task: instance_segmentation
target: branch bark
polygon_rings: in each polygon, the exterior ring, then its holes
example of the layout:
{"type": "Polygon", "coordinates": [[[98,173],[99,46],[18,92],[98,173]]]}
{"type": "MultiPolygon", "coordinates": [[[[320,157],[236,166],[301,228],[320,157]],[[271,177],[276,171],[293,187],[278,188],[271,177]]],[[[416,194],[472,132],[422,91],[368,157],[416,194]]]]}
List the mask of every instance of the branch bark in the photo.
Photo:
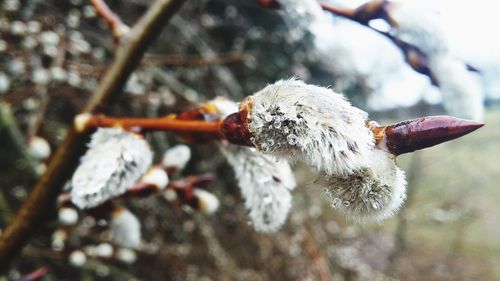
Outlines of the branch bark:
{"type": "MultiPolygon", "coordinates": [[[[32,235],[51,211],[55,209],[57,196],[66,180],[72,173],[78,161],[78,157],[82,154],[85,148],[86,135],[78,132],[72,127],[57,150],[45,173],[39,180],[11,223],[0,238],[0,273],[5,272],[13,258],[17,256],[32,235]]],[[[138,66],[146,50],[160,32],[161,28],[176,12],[185,0],[157,0],[133,28],[123,36],[118,47],[116,56],[95,92],[84,108],[84,112],[95,112],[104,108],[111,102],[117,98],[132,71],[138,66]]]]}

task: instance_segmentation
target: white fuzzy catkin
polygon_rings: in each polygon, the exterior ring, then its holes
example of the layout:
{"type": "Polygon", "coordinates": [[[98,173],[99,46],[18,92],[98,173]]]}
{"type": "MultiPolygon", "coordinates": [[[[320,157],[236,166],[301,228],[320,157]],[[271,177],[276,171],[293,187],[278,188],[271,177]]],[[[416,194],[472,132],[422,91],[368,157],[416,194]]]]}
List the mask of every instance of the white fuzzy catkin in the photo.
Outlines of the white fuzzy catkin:
{"type": "Polygon", "coordinates": [[[404,173],[396,164],[393,156],[380,149],[376,148],[370,152],[370,165],[356,171],[348,176],[336,176],[322,175],[318,181],[331,201],[332,207],[343,214],[350,219],[357,222],[367,222],[380,221],[391,216],[400,208],[406,197],[406,181],[404,173]]]}
{"type": "MultiPolygon", "coordinates": [[[[240,190],[245,202],[245,206],[249,211],[249,216],[254,229],[261,232],[276,232],[285,222],[291,207],[292,201],[291,191],[295,188],[296,184],[294,176],[289,164],[285,160],[278,161],[271,156],[264,155],[252,148],[232,145],[222,141],[219,146],[223,154],[234,169],[240,190]]],[[[237,103],[220,97],[208,102],[215,106],[222,118],[230,114],[238,111],[237,103]]]]}
{"type": "Polygon", "coordinates": [[[307,53],[318,59],[318,63],[335,75],[335,89],[340,90],[345,89],[356,84],[360,84],[376,93],[382,90],[388,79],[394,79],[393,74],[403,71],[404,61],[398,49],[388,40],[381,35],[353,21],[338,17],[334,17],[322,9],[318,0],[280,0],[282,7],[283,18],[289,29],[289,40],[303,40],[305,34],[310,33],[313,46],[307,53]]]}
{"type": "Polygon", "coordinates": [[[392,3],[388,9],[390,18],[396,22],[395,31],[397,37],[417,47],[429,56],[433,56],[448,53],[450,49],[447,34],[443,28],[443,24],[437,11],[434,11],[429,3],[423,3],[417,0],[392,3]]]}
{"type": "Polygon", "coordinates": [[[448,113],[454,116],[469,119],[482,121],[484,117],[483,90],[478,81],[468,69],[465,63],[457,58],[450,47],[450,40],[446,37],[447,33],[443,30],[439,15],[425,4],[420,1],[406,1],[391,4],[389,11],[390,17],[398,24],[394,27],[396,36],[406,42],[413,44],[426,54],[429,66],[441,92],[444,106],[448,113]]]}
{"type": "Polygon", "coordinates": [[[284,158],[303,161],[328,175],[346,176],[367,165],[367,156],[374,145],[374,140],[371,132],[365,125],[367,118],[367,113],[353,106],[341,95],[327,88],[306,84],[299,80],[291,79],[289,80],[281,80],[266,87],[262,90],[246,99],[246,103],[251,103],[251,109],[248,114],[249,130],[253,136],[251,140],[257,149],[265,153],[284,158]]]}
{"type": "Polygon", "coordinates": [[[288,163],[282,160],[278,162],[273,157],[264,155],[253,149],[245,147],[241,147],[223,143],[220,146],[223,153],[234,170],[236,175],[242,196],[245,202],[245,206],[249,211],[249,215],[252,225],[255,230],[263,232],[273,232],[278,230],[285,222],[291,207],[292,201],[291,191],[296,187],[294,175],[288,163]]]}
{"type": "Polygon", "coordinates": [[[465,64],[449,55],[443,55],[431,58],[429,62],[434,76],[438,82],[440,91],[443,99],[443,105],[449,114],[461,118],[482,121],[484,118],[484,106],[483,101],[484,99],[481,86],[479,82],[467,68],[465,64]]]}
{"type": "Polygon", "coordinates": [[[73,175],[72,182],[71,198],[73,203],[80,208],[83,209],[94,207],[112,198],[122,194],[138,180],[146,171],[152,162],[153,154],[147,142],[140,136],[122,129],[116,128],[100,128],[93,135],[87,152],[82,158],[81,163],[73,175]]]}

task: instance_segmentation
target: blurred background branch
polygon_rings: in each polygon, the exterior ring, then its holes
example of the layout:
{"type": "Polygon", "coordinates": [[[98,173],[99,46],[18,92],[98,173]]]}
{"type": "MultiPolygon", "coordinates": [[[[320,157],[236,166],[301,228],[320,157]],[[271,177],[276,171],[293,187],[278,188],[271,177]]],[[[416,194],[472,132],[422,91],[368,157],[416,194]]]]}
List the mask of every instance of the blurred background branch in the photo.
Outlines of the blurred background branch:
{"type": "MultiPolygon", "coordinates": [[[[70,129],[67,135],[55,154],[46,172],[34,187],[30,195],[0,238],[0,272],[6,271],[10,262],[19,252],[36,229],[50,213],[54,209],[57,196],[67,178],[71,173],[74,166],[84,147],[85,137],[73,129],[70,129]]],[[[158,30],[164,25],[177,10],[184,1],[180,0],[157,0],[148,11],[127,35],[126,39],[119,45],[114,62],[110,66],[93,95],[84,108],[83,112],[93,112],[106,107],[108,103],[116,99],[132,71],[136,68],[148,47],[158,34],[158,30]]]]}

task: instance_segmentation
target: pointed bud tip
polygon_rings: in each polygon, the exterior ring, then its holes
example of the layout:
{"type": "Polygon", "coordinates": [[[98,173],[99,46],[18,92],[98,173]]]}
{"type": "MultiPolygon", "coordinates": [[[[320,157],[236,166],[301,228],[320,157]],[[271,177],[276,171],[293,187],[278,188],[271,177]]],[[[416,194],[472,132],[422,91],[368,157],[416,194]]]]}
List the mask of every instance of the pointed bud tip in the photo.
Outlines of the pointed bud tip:
{"type": "Polygon", "coordinates": [[[385,130],[388,150],[395,155],[398,155],[429,147],[458,138],[470,133],[485,125],[484,123],[476,121],[462,119],[450,116],[430,116],[401,122],[387,127],[385,130]]]}
{"type": "Polygon", "coordinates": [[[451,117],[449,118],[455,119],[455,125],[452,129],[456,130],[456,133],[464,135],[472,132],[484,126],[486,124],[485,123],[472,120],[462,119],[451,117]]]}

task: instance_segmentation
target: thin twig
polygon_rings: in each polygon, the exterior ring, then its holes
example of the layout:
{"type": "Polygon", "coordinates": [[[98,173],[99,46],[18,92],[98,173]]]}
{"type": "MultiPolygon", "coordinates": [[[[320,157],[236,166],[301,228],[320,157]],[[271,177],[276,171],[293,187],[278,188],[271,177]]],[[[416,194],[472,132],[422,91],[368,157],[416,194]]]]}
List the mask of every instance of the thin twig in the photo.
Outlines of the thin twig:
{"type": "Polygon", "coordinates": [[[0,102],[0,136],[8,140],[8,142],[16,152],[16,155],[22,160],[25,167],[26,172],[30,179],[35,180],[38,176],[36,165],[34,161],[27,151],[26,149],[27,145],[22,133],[19,129],[16,123],[15,118],[8,104],[0,102]]]}
{"type": "Polygon", "coordinates": [[[421,167],[422,157],[421,153],[417,152],[412,156],[408,174],[407,175],[407,182],[408,188],[406,204],[404,208],[401,208],[397,218],[397,226],[396,231],[394,234],[395,245],[391,253],[388,258],[389,262],[385,271],[389,274],[396,274],[398,266],[399,259],[407,248],[408,220],[408,209],[413,203],[416,191],[418,180],[421,175],[421,167]]]}
{"type": "MultiPolygon", "coordinates": [[[[5,272],[13,258],[17,256],[28,240],[42,223],[51,210],[55,209],[57,196],[66,180],[72,173],[78,161],[78,157],[84,152],[86,136],[71,128],[56,152],[45,173],[36,184],[33,190],[3,234],[0,238],[0,272],[5,272]]],[[[84,112],[94,112],[104,107],[117,98],[132,71],[138,66],[146,50],[159,34],[161,29],[179,8],[185,0],[157,0],[133,28],[122,39],[115,58],[109,69],[104,76],[95,92],[84,108],[84,112]]]]}
{"type": "Polygon", "coordinates": [[[114,38],[118,41],[122,36],[130,31],[130,27],[123,22],[120,17],[113,12],[106,4],[103,0],[91,0],[92,4],[99,16],[105,20],[111,29],[113,33],[114,38]]]}
{"type": "MultiPolygon", "coordinates": [[[[206,42],[212,41],[203,32],[199,32],[196,26],[189,23],[181,17],[177,17],[172,20],[172,25],[179,30],[179,35],[183,37],[186,41],[190,42],[203,59],[209,59],[217,56],[217,52],[206,42]]],[[[244,91],[232,72],[226,66],[214,64],[211,69],[218,78],[218,80],[225,88],[232,97],[239,99],[243,99],[245,96],[244,91]]]]}
{"type": "Polygon", "coordinates": [[[84,129],[93,129],[101,127],[120,127],[129,130],[134,128],[138,128],[142,131],[164,131],[180,133],[207,133],[217,135],[221,132],[222,121],[183,120],[179,120],[174,115],[161,118],[116,118],[103,115],[96,115],[87,117],[83,115],[86,120],[84,129]]]}
{"type": "Polygon", "coordinates": [[[326,258],[322,249],[317,243],[311,232],[305,227],[303,235],[301,245],[304,251],[309,257],[312,263],[313,268],[316,273],[318,280],[325,281],[330,280],[334,280],[326,258]]]}
{"type": "Polygon", "coordinates": [[[2,226],[8,223],[12,217],[13,213],[12,215],[11,209],[3,191],[3,189],[4,188],[0,187],[0,225],[2,226]]]}

